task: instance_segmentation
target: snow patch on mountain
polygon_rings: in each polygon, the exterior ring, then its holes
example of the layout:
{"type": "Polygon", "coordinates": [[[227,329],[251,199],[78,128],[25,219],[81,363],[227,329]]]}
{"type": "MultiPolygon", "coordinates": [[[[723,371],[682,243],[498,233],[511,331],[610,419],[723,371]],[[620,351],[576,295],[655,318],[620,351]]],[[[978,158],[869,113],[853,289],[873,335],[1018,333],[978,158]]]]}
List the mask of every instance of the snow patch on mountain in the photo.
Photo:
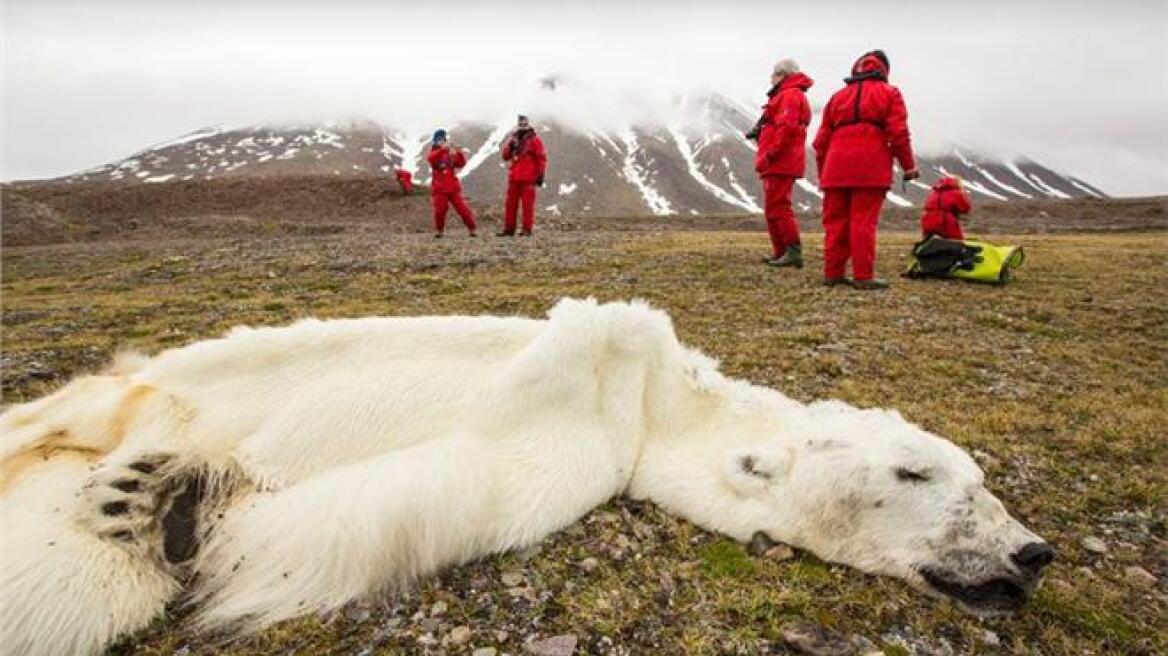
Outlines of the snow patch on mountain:
{"type": "Polygon", "coordinates": [[[637,165],[636,158],[641,149],[636,136],[632,129],[628,128],[622,133],[621,137],[625,145],[625,155],[622,171],[626,180],[630,182],[640,193],[649,210],[654,214],[663,216],[676,214],[668,200],[652,187],[648,180],[647,172],[637,165]]]}
{"type": "Polygon", "coordinates": [[[801,178],[796,180],[797,186],[806,192],[813,195],[818,198],[823,199],[823,192],[816,186],[807,180],[805,179],[801,178]]]}
{"type": "Polygon", "coordinates": [[[462,170],[459,174],[459,178],[464,178],[469,175],[485,161],[489,158],[498,154],[501,145],[504,138],[508,136],[510,129],[505,123],[501,122],[491,133],[484,143],[467,162],[466,166],[462,170]]]}
{"type": "Polygon", "coordinates": [[[1071,196],[1055,188],[1047,183],[1036,174],[1032,173],[1029,176],[1037,186],[1047,194],[1054,197],[1062,199],[1069,199],[1071,196]]]}
{"type": "Polygon", "coordinates": [[[913,205],[910,201],[890,191],[886,192],[886,199],[890,202],[901,207],[912,207],[913,205]]]}
{"type": "MultiPolygon", "coordinates": [[[[687,139],[675,125],[669,131],[686,165],[691,177],[718,199],[746,210],[753,213],[761,213],[762,209],[754,201],[735,197],[709,180],[699,169],[696,162],[696,152],[690,145],[687,139]]],[[[704,144],[698,148],[704,147],[704,144]]]]}

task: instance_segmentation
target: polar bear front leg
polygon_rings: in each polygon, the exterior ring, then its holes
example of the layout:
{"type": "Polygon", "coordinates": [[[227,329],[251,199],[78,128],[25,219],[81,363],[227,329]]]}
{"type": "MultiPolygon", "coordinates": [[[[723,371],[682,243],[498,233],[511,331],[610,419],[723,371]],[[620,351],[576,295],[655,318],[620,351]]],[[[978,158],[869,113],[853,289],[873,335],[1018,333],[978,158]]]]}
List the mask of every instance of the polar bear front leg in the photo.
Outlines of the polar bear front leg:
{"type": "Polygon", "coordinates": [[[163,613],[166,604],[181,588],[166,567],[98,534],[85,518],[96,512],[89,497],[78,489],[89,472],[85,461],[61,456],[40,465],[0,499],[0,653],[24,655],[93,654],[103,653],[113,642],[142,629],[163,613]]]}
{"type": "Polygon", "coordinates": [[[491,512],[497,500],[490,471],[496,458],[477,436],[457,434],[329,470],[283,489],[256,492],[230,506],[200,553],[195,565],[200,582],[193,599],[203,607],[197,620],[201,628],[248,632],[298,615],[335,609],[350,601],[376,591],[399,588],[439,568],[478,557],[495,550],[497,529],[491,512]]]}

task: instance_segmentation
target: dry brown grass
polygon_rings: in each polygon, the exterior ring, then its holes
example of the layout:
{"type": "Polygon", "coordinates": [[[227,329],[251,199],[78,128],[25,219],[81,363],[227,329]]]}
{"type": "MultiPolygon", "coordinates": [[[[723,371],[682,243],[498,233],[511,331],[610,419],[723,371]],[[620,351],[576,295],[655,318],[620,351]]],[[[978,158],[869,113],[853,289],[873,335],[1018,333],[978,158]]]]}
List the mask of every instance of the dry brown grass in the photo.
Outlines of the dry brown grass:
{"type": "MultiPolygon", "coordinates": [[[[517,654],[524,636],[574,632],[586,653],[754,653],[773,647],[783,622],[800,617],[871,639],[895,654],[897,634],[921,648],[996,654],[981,638],[991,629],[1011,654],[1161,653],[1168,648],[1165,602],[1168,390],[1166,302],[1168,234],[1021,237],[1030,257],[1015,283],[1002,289],[961,283],[900,281],[886,294],[821,288],[816,268],[783,273],[756,264],[764,240],[759,234],[695,232],[541,234],[531,242],[466,239],[456,231],[445,241],[409,236],[379,242],[355,236],[55,246],[4,251],[4,391],[8,403],[34,397],[81,370],[97,367],[122,345],[152,351],[215,335],[239,323],[281,324],[299,317],[460,313],[540,314],[562,295],[594,295],[603,299],[645,298],[670,312],[684,340],[723,361],[725,371],[806,400],[834,396],[859,405],[884,405],[980,454],[991,487],[1017,515],[1055,545],[1061,556],[1031,607],[1019,617],[982,622],[917,594],[898,581],[870,577],[802,555],[784,563],[749,558],[736,546],[641,504],[617,501],[544,543],[538,553],[502,556],[455,569],[422,585],[411,597],[359,604],[334,617],[297,620],[241,642],[218,646],[168,621],[118,651],[153,655],[187,647],[193,653],[374,653],[470,652],[431,645],[414,613],[443,599],[449,607],[433,634],[438,641],[455,625],[471,626],[474,644],[517,654]],[[1091,556],[1078,543],[1087,534],[1105,538],[1111,549],[1105,557],[1091,556]],[[1124,575],[1133,564],[1160,576],[1160,586],[1143,587],[1124,575]],[[499,578],[514,569],[527,583],[511,590],[499,578]],[[579,565],[589,556],[599,561],[591,572],[579,565]]],[[[894,279],[911,235],[882,235],[881,273],[894,279]]],[[[809,260],[816,264],[821,237],[809,235],[809,260]]]]}

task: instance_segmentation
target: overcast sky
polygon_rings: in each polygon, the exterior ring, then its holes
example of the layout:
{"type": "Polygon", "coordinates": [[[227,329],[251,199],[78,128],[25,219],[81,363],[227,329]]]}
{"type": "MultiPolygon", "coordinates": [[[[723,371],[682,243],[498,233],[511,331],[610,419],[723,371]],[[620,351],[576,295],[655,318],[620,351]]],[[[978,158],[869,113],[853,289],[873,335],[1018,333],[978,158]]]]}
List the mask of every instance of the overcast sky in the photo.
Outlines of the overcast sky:
{"type": "Polygon", "coordinates": [[[1163,0],[1100,2],[926,2],[802,3],[713,1],[641,3],[623,2],[416,2],[283,2],[251,0],[193,2],[4,0],[0,179],[58,176],[110,161],[201,127],[368,117],[412,131],[450,124],[461,118],[500,118],[520,109],[572,114],[605,125],[658,116],[675,94],[713,90],[752,103],[763,97],[771,64],[790,55],[817,81],[810,98],[818,106],[839,86],[855,56],[877,46],[892,58],[892,82],[904,90],[916,139],[924,151],[955,141],[994,155],[1024,154],[1120,195],[1168,194],[1168,3],[1163,0]],[[571,92],[554,109],[535,102],[532,82],[545,75],[563,76],[571,92]]]}

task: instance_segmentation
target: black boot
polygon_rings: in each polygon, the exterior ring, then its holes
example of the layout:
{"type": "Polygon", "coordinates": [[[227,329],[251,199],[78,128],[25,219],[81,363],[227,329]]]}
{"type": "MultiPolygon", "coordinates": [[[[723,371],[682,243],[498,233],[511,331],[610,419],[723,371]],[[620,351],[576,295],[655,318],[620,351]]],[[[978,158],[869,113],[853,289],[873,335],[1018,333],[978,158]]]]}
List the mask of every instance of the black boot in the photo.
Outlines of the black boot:
{"type": "Polygon", "coordinates": [[[877,279],[862,280],[855,280],[851,283],[853,288],[861,290],[884,290],[889,288],[889,283],[882,279],[877,279]]]}
{"type": "Polygon", "coordinates": [[[800,244],[794,244],[787,247],[782,256],[768,262],[768,265],[776,267],[786,267],[803,268],[803,262],[800,244]]]}

